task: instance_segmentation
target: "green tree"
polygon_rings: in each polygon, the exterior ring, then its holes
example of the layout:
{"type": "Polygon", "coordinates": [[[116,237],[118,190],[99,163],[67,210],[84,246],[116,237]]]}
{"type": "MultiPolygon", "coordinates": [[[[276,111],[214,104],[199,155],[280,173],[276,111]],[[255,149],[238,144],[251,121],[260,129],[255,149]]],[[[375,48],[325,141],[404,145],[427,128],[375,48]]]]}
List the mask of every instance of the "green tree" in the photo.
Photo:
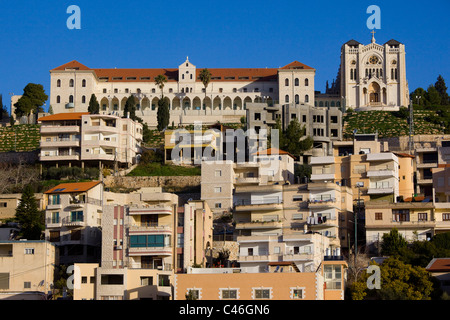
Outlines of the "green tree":
{"type": "MultiPolygon", "coordinates": [[[[205,89],[205,99],[206,97],[206,90],[209,83],[211,79],[211,75],[210,71],[206,68],[204,69],[202,69],[199,75],[199,77],[203,84],[205,89]]],[[[204,109],[206,108],[205,106],[204,109]]]]}
{"type": "Polygon", "coordinates": [[[427,271],[423,268],[406,264],[400,260],[394,257],[390,257],[379,266],[381,275],[380,283],[381,289],[367,289],[367,283],[368,275],[365,271],[358,280],[352,284],[350,288],[351,296],[353,300],[373,299],[384,300],[429,300],[433,291],[433,282],[431,277],[427,271]]]}
{"type": "Polygon", "coordinates": [[[98,101],[95,95],[96,94],[92,94],[90,98],[89,104],[88,107],[88,112],[91,114],[99,114],[100,110],[100,106],[98,101]]]}
{"type": "Polygon", "coordinates": [[[160,88],[161,92],[161,98],[162,100],[164,96],[163,92],[163,89],[165,85],[166,81],[167,83],[167,78],[163,75],[159,75],[155,77],[155,84],[160,88]]]}
{"type": "Polygon", "coordinates": [[[20,202],[16,210],[15,216],[21,228],[20,234],[24,238],[30,240],[40,240],[42,232],[44,229],[44,213],[40,211],[37,205],[37,200],[34,195],[31,185],[27,185],[24,189],[20,202]]]}
{"type": "Polygon", "coordinates": [[[188,290],[190,291],[186,294],[185,295],[186,300],[197,300],[197,299],[192,290],[188,290]]]}
{"type": "Polygon", "coordinates": [[[136,120],[136,100],[134,96],[132,95],[130,95],[126,101],[124,108],[124,112],[123,117],[126,118],[128,117],[133,120],[136,120]]]}
{"type": "Polygon", "coordinates": [[[400,255],[402,250],[407,247],[407,243],[406,241],[396,228],[393,228],[388,234],[384,234],[382,238],[381,250],[381,254],[390,256],[391,255],[400,255]]]}
{"type": "Polygon", "coordinates": [[[169,99],[164,97],[158,101],[157,122],[157,129],[160,131],[164,130],[168,126],[170,121],[169,100],[169,99]]]}
{"type": "Polygon", "coordinates": [[[7,107],[3,105],[2,98],[2,94],[0,94],[0,120],[6,119],[9,115],[7,109],[7,107]]]}
{"type": "Polygon", "coordinates": [[[15,108],[15,113],[17,117],[28,116],[33,113],[43,112],[42,106],[48,98],[48,97],[45,93],[43,86],[40,84],[29,83],[24,89],[22,97],[14,104],[15,108]]]}
{"type": "Polygon", "coordinates": [[[49,114],[53,115],[54,113],[52,105],[50,105],[48,111],[49,114]]]}
{"type": "Polygon", "coordinates": [[[305,136],[306,130],[304,126],[302,127],[298,120],[299,119],[293,119],[289,124],[286,130],[283,135],[282,144],[280,142],[280,149],[287,151],[293,155],[298,156],[302,154],[306,151],[312,148],[313,142],[312,138],[308,136],[305,136]]]}
{"type": "Polygon", "coordinates": [[[430,85],[426,93],[426,106],[437,106],[441,104],[441,97],[439,93],[436,88],[432,85],[430,85]]]}
{"type": "Polygon", "coordinates": [[[427,91],[424,89],[420,87],[419,87],[410,94],[410,98],[414,104],[421,106],[425,106],[428,104],[427,99],[427,91]]]}
{"type": "Polygon", "coordinates": [[[447,86],[446,86],[444,78],[440,75],[439,75],[436,82],[434,86],[439,94],[441,98],[441,105],[448,105],[450,104],[448,92],[447,94],[447,86]]]}

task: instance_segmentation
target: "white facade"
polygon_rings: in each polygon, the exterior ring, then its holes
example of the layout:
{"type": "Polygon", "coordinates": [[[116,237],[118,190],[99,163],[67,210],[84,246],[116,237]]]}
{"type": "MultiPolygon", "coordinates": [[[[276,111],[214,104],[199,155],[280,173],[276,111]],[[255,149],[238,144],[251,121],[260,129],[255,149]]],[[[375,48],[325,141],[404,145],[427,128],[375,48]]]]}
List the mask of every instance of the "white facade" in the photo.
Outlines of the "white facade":
{"type": "Polygon", "coordinates": [[[245,110],[247,103],[256,102],[274,103],[280,101],[314,104],[314,81],[315,69],[296,61],[281,68],[207,68],[211,73],[211,80],[206,89],[199,78],[200,70],[187,59],[176,69],[91,69],[76,61],[71,62],[51,70],[51,82],[50,103],[55,113],[87,111],[91,94],[95,94],[100,104],[100,113],[122,115],[126,100],[132,94],[137,98],[137,109],[136,115],[140,117],[151,127],[155,127],[158,102],[162,93],[170,102],[170,123],[186,125],[200,120],[205,124],[239,122],[241,117],[246,115],[245,110]],[[167,79],[162,92],[155,82],[155,77],[161,74],[165,75],[167,79]]]}
{"type": "Polygon", "coordinates": [[[350,40],[341,47],[341,67],[340,74],[341,94],[344,98],[346,108],[350,108],[362,111],[379,110],[395,111],[402,107],[407,107],[409,104],[409,94],[408,83],[406,79],[405,45],[395,40],[391,40],[381,45],[376,43],[373,35],[372,40],[370,44],[364,45],[354,40],[350,40]]]}

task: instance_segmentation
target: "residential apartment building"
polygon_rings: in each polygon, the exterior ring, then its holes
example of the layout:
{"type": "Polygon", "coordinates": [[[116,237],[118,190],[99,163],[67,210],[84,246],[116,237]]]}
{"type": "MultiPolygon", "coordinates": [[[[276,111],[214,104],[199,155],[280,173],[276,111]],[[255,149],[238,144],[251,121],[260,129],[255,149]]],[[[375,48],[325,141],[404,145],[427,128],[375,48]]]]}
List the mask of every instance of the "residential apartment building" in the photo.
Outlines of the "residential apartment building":
{"type": "Polygon", "coordinates": [[[60,253],[60,263],[69,265],[78,262],[97,262],[100,260],[101,238],[101,224],[103,205],[103,185],[101,181],[93,181],[91,182],[65,183],[60,184],[44,193],[46,206],[45,207],[45,239],[56,245],[60,253]]]}
{"type": "Polygon", "coordinates": [[[70,113],[62,113],[45,116],[37,119],[41,125],[40,162],[45,165],[77,165],[83,167],[87,165],[94,165],[100,167],[107,165],[111,167],[127,167],[138,162],[138,155],[141,151],[142,133],[142,124],[127,118],[111,115],[90,114],[86,112],[74,112],[70,113]]]}
{"type": "Polygon", "coordinates": [[[202,269],[193,268],[189,274],[175,274],[174,291],[174,300],[186,300],[186,296],[190,294],[199,300],[245,300],[249,301],[268,300],[344,300],[345,272],[346,263],[342,261],[323,261],[317,269],[304,273],[288,272],[252,273],[245,273],[242,269],[236,268],[202,269]]]}
{"type": "Polygon", "coordinates": [[[76,291],[76,299],[115,300],[151,299],[172,299],[173,276],[175,272],[185,272],[187,267],[200,263],[205,265],[207,250],[212,244],[212,215],[206,203],[202,201],[188,201],[180,211],[178,195],[162,192],[161,188],[143,188],[135,192],[124,194],[105,192],[102,223],[102,258],[100,264],[78,264],[76,280],[80,284],[76,291]]]}
{"type": "MultiPolygon", "coordinates": [[[[16,193],[14,194],[0,194],[0,219],[7,219],[15,217],[16,210],[20,202],[22,195],[21,193],[16,193]]],[[[35,193],[34,195],[36,199],[38,210],[44,210],[44,195],[41,193],[35,193]]]]}
{"type": "Polygon", "coordinates": [[[15,300],[45,300],[53,288],[55,273],[55,267],[59,262],[58,252],[54,244],[47,241],[22,240],[18,241],[0,241],[0,299],[15,300]]]}
{"type": "Polygon", "coordinates": [[[55,113],[87,111],[88,103],[91,94],[95,94],[100,104],[100,112],[106,114],[122,114],[126,100],[132,95],[136,98],[137,110],[136,115],[140,117],[151,127],[157,127],[157,105],[162,93],[155,83],[155,76],[164,75],[167,79],[164,88],[164,96],[169,100],[170,116],[170,123],[183,126],[199,121],[205,124],[222,123],[239,123],[241,117],[246,115],[245,108],[248,103],[263,101],[274,103],[278,101],[302,103],[314,105],[314,83],[315,69],[297,61],[280,68],[208,68],[211,74],[211,79],[206,89],[199,77],[202,69],[195,66],[187,59],[176,68],[134,69],[108,68],[90,68],[75,60],[50,70],[50,102],[55,113]]]}
{"type": "Polygon", "coordinates": [[[258,134],[262,129],[269,133],[271,128],[273,128],[279,119],[282,130],[286,130],[289,124],[292,120],[297,119],[301,126],[304,126],[306,130],[305,135],[312,137],[313,141],[313,148],[308,156],[327,156],[331,154],[332,150],[332,142],[342,140],[342,113],[339,108],[328,108],[314,107],[313,105],[296,102],[281,104],[277,105],[270,105],[267,103],[252,103],[247,105],[247,127],[254,129],[258,134]]]}

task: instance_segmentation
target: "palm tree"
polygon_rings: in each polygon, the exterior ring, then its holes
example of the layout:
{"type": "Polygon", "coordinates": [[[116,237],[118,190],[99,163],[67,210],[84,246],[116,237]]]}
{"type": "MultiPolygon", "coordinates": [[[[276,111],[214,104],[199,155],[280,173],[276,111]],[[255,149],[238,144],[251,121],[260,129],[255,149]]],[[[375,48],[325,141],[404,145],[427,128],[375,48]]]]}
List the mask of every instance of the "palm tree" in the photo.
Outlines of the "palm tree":
{"type": "Polygon", "coordinates": [[[210,71],[206,68],[202,70],[201,71],[199,75],[200,79],[202,82],[205,88],[205,99],[206,97],[206,89],[211,79],[211,75],[210,71]]]}
{"type": "Polygon", "coordinates": [[[161,99],[163,99],[163,90],[164,86],[167,81],[167,78],[163,75],[157,75],[159,76],[155,77],[155,83],[161,90],[161,99]]]}

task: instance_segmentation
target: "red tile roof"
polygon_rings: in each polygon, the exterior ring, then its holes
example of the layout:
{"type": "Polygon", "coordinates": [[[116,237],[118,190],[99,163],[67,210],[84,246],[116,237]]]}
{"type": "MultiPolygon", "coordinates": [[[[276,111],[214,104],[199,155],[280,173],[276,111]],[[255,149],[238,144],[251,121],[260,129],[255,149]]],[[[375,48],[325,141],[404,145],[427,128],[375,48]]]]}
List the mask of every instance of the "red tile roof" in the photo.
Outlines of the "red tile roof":
{"type": "Polygon", "coordinates": [[[294,156],[288,152],[286,151],[281,150],[276,148],[270,148],[265,150],[259,151],[258,152],[251,154],[254,155],[288,155],[294,158],[294,156]]]}
{"type": "Polygon", "coordinates": [[[88,112],[75,112],[71,113],[60,113],[42,117],[37,120],[40,121],[49,121],[68,120],[81,120],[82,115],[86,115],[91,114],[88,112]]]}
{"type": "Polygon", "coordinates": [[[434,258],[434,259],[430,261],[430,262],[426,268],[427,271],[432,272],[450,272],[450,258],[434,258]]]}
{"type": "Polygon", "coordinates": [[[86,182],[66,183],[60,184],[53,188],[43,193],[46,193],[44,194],[65,193],[75,193],[84,192],[89,190],[101,183],[103,182],[99,181],[89,181],[91,182],[86,182]]]}
{"type": "MultiPolygon", "coordinates": [[[[115,68],[96,68],[92,69],[82,64],[75,60],[51,70],[65,70],[65,68],[83,70],[90,70],[94,71],[98,78],[102,78],[110,82],[154,82],[155,77],[162,74],[166,76],[168,82],[178,81],[178,68],[172,68],[139,69],[115,68]]],[[[211,82],[220,81],[266,81],[277,80],[278,68],[208,68],[211,74],[211,82]]],[[[289,64],[280,69],[314,69],[298,61],[294,61],[289,64]]],[[[196,68],[196,81],[200,81],[198,77],[203,68],[196,68]]]]}

